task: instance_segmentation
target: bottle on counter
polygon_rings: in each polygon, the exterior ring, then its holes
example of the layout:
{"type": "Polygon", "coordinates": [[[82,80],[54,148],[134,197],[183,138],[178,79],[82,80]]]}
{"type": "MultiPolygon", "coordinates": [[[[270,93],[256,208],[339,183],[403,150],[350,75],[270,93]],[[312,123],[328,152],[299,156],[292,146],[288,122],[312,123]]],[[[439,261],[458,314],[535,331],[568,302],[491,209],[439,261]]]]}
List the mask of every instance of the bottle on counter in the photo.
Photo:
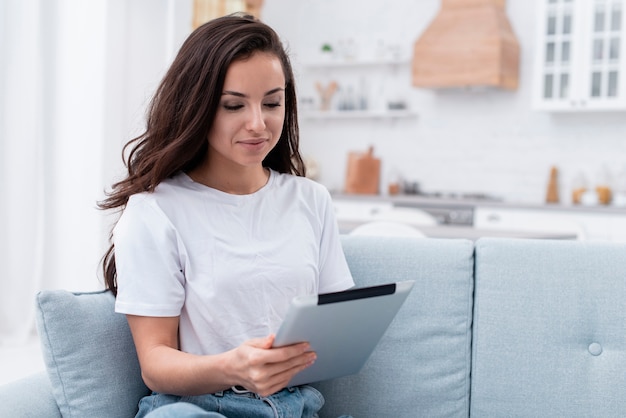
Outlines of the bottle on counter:
{"type": "Polygon", "coordinates": [[[546,203],[552,204],[556,204],[560,201],[559,197],[558,176],[558,171],[557,167],[553,166],[550,171],[550,175],[547,189],[546,198],[546,203]]]}

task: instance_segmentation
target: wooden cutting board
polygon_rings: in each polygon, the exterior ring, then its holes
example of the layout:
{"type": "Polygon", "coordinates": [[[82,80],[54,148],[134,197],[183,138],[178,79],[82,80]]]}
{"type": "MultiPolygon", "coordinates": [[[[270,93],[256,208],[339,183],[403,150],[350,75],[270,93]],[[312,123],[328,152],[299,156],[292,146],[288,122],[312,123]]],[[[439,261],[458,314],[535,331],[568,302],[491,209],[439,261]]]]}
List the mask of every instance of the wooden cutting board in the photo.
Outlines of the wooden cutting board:
{"type": "Polygon", "coordinates": [[[380,174],[381,160],[373,156],[373,147],[370,147],[365,153],[361,152],[349,152],[345,188],[345,193],[350,194],[378,194],[379,190],[380,174]]]}

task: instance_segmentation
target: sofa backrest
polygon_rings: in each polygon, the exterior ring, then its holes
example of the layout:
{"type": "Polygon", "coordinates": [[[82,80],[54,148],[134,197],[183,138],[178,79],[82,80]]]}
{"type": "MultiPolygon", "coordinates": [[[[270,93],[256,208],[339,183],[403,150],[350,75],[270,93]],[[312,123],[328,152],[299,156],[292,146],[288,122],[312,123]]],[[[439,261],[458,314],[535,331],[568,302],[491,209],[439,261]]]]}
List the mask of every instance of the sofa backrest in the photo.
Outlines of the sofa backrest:
{"type": "Polygon", "coordinates": [[[472,360],[471,416],[480,417],[566,417],[623,417],[626,413],[626,244],[571,241],[527,240],[484,238],[476,243],[475,289],[472,360]]]}
{"type": "MultiPolygon", "coordinates": [[[[342,241],[347,260],[358,287],[408,279],[417,280],[413,290],[361,374],[318,384],[327,401],[320,415],[333,418],[344,413],[359,417],[412,417],[417,416],[440,417],[467,417],[469,409],[470,337],[472,302],[473,243],[465,240],[437,240],[412,238],[343,236],[342,241]]],[[[74,293],[63,291],[43,291],[38,296],[38,324],[44,357],[54,396],[62,414],[67,417],[113,417],[134,416],[139,398],[149,392],[142,381],[131,335],[124,317],[113,312],[114,299],[110,292],[74,293]]]]}
{"type": "Polygon", "coordinates": [[[359,418],[376,417],[467,417],[469,413],[471,321],[473,280],[473,242],[466,240],[447,240],[389,237],[344,236],[342,241],[345,254],[357,286],[367,286],[386,282],[411,279],[416,281],[414,288],[369,360],[359,374],[316,384],[327,400],[320,417],[336,417],[346,413],[359,418]]]}

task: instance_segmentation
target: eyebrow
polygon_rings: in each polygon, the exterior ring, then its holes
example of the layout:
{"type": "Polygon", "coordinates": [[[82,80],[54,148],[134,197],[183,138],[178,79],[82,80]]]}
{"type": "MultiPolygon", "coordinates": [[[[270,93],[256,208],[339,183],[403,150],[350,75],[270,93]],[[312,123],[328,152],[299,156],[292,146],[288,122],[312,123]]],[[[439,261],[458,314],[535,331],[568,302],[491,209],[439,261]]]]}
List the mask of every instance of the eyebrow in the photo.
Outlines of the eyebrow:
{"type": "MultiPolygon", "coordinates": [[[[249,96],[247,95],[239,92],[227,90],[226,90],[221,94],[224,95],[231,95],[233,96],[246,98],[249,96]]],[[[276,93],[282,91],[286,90],[285,89],[281,87],[277,87],[265,93],[264,96],[268,96],[276,93]]]]}

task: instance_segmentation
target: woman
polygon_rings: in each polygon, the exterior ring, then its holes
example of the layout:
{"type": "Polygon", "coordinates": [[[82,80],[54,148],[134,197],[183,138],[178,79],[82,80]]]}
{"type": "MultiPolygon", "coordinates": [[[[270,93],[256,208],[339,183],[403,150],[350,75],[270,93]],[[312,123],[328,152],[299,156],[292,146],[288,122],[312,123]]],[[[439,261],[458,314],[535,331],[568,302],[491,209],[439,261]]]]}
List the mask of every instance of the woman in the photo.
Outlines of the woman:
{"type": "Polygon", "coordinates": [[[114,243],[104,258],[106,286],[116,292],[116,311],[126,314],[139,357],[143,380],[154,393],[141,401],[138,416],[222,416],[233,417],[316,416],[324,401],[320,393],[308,386],[285,388],[290,378],[316,361],[307,343],[272,349],[273,338],[291,299],[297,295],[341,291],[354,285],[343,254],[329,193],[322,186],[305,178],[299,143],[295,87],[290,62],[275,31],[250,16],[233,15],[214,20],[198,28],[188,37],[158,88],[149,109],[146,132],[126,145],[132,147],[126,161],[129,176],[116,184],[101,208],[123,210],[112,234],[114,243]]]}

